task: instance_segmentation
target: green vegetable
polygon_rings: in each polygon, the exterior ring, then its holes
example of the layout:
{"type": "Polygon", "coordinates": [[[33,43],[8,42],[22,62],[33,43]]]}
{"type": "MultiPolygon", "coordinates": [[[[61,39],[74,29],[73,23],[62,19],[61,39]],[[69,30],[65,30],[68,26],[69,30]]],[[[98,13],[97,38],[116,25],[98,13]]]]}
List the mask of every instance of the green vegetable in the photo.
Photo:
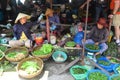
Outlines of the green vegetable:
{"type": "Polygon", "coordinates": [[[119,61],[115,58],[112,57],[110,60],[110,62],[115,63],[120,63],[120,61],[119,61]]]}
{"type": "Polygon", "coordinates": [[[87,70],[82,68],[72,68],[74,74],[85,74],[83,73],[87,72],[87,70]]]}
{"type": "Polygon", "coordinates": [[[120,72],[120,67],[119,65],[116,69],[119,74],[120,72]]]}
{"type": "Polygon", "coordinates": [[[0,50],[3,52],[5,52],[7,48],[8,47],[4,46],[0,45],[0,50]]]}
{"type": "Polygon", "coordinates": [[[1,59],[3,55],[1,51],[0,53],[0,57],[1,59]]]}
{"type": "Polygon", "coordinates": [[[102,60],[100,60],[99,59],[98,64],[106,65],[104,66],[109,66],[110,64],[110,62],[102,60]]]}
{"type": "Polygon", "coordinates": [[[68,41],[65,45],[68,47],[73,47],[77,44],[73,41],[68,41]]]}
{"type": "Polygon", "coordinates": [[[12,58],[21,57],[17,55],[22,54],[22,55],[26,54],[26,51],[21,51],[23,50],[19,51],[13,51],[9,52],[6,56],[10,58],[12,58]]]}
{"type": "Polygon", "coordinates": [[[91,80],[108,80],[108,77],[106,75],[99,72],[93,72],[89,74],[88,79],[91,80]]]}
{"type": "Polygon", "coordinates": [[[91,50],[99,50],[99,46],[97,45],[91,44],[87,44],[85,45],[86,47],[87,48],[91,50]]]}
{"type": "Polygon", "coordinates": [[[110,79],[113,80],[120,80],[120,75],[119,75],[117,76],[116,76],[110,79]]]}
{"type": "Polygon", "coordinates": [[[31,61],[27,61],[25,62],[21,65],[21,69],[22,69],[28,73],[29,74],[33,74],[34,72],[38,72],[36,71],[40,69],[40,67],[37,62],[31,61]]]}
{"type": "Polygon", "coordinates": [[[108,42],[107,45],[108,45],[108,49],[104,52],[104,55],[107,56],[117,57],[118,53],[117,46],[115,42],[108,42]]]}
{"type": "Polygon", "coordinates": [[[34,51],[33,52],[34,55],[46,55],[51,53],[53,49],[53,46],[50,44],[42,44],[44,45],[40,48],[34,51]]]}

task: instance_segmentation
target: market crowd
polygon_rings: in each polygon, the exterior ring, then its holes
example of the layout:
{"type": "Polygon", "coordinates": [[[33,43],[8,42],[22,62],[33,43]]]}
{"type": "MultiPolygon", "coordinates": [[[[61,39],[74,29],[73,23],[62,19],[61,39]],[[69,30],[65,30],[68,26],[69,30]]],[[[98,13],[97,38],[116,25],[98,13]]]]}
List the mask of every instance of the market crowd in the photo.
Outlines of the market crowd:
{"type": "Polygon", "coordinates": [[[36,25],[39,26],[38,29],[42,29],[41,33],[42,33],[43,40],[46,39],[49,41],[50,37],[48,36],[53,35],[59,37],[57,38],[61,37],[62,33],[67,32],[69,32],[69,30],[65,30],[64,27],[61,26],[61,24],[72,24],[73,28],[76,24],[76,30],[74,30],[75,34],[80,38],[77,38],[76,39],[80,40],[75,42],[78,44],[77,47],[82,47],[82,41],[84,38],[82,35],[82,39],[80,39],[81,37],[77,33],[84,30],[84,25],[78,25],[78,23],[85,23],[86,17],[86,6],[88,2],[89,4],[89,12],[87,20],[88,20],[88,23],[94,23],[94,24],[91,29],[86,38],[83,42],[85,41],[85,43],[90,43],[101,46],[100,47],[100,51],[96,53],[96,55],[101,54],[107,50],[108,49],[108,45],[106,44],[109,34],[109,27],[110,29],[109,23],[111,19],[112,21],[111,20],[112,25],[111,26],[114,27],[114,31],[115,35],[114,35],[116,40],[115,41],[118,46],[120,46],[120,4],[120,0],[75,0],[74,1],[69,3],[69,1],[67,0],[58,0],[58,2],[55,0],[53,0],[53,2],[50,1],[52,0],[35,0],[37,1],[29,0],[0,0],[0,24],[6,24],[9,19],[12,19],[13,29],[13,40],[9,41],[9,45],[12,47],[26,45],[24,46],[29,47],[33,46],[33,37],[35,37],[30,35],[35,31],[31,32],[31,28],[36,25]],[[56,7],[56,6],[52,5],[55,4],[57,5],[58,3],[61,4],[61,5],[56,7]],[[81,26],[82,26],[82,30],[78,27],[81,26]],[[50,30],[47,29],[50,27],[50,30]]]}

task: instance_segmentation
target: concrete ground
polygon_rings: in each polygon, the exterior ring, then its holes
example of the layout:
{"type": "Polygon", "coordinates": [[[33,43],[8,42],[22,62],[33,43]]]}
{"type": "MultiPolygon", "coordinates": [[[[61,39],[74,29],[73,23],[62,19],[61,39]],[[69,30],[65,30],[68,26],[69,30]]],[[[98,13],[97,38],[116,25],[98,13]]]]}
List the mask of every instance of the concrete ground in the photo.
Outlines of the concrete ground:
{"type": "Polygon", "coordinates": [[[26,79],[22,78],[19,76],[18,77],[18,73],[15,71],[8,72],[4,72],[2,76],[0,76],[0,80],[45,80],[47,79],[41,79],[43,76],[45,71],[49,71],[48,78],[47,80],[71,80],[75,80],[70,73],[69,70],[66,71],[58,75],[59,74],[57,74],[59,70],[64,68],[68,63],[69,65],[69,62],[67,61],[64,63],[57,63],[52,60],[52,57],[50,60],[44,61],[44,68],[41,74],[34,78],[30,79],[26,79]]]}

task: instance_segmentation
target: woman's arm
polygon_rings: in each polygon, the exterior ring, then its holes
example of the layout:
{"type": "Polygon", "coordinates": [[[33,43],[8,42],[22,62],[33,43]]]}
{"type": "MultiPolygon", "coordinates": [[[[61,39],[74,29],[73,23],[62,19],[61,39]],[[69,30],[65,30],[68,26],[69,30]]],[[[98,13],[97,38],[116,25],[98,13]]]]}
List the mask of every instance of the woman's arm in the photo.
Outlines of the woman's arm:
{"type": "Polygon", "coordinates": [[[120,7],[120,0],[115,0],[114,2],[115,6],[114,4],[113,14],[117,14],[116,13],[120,7]]]}

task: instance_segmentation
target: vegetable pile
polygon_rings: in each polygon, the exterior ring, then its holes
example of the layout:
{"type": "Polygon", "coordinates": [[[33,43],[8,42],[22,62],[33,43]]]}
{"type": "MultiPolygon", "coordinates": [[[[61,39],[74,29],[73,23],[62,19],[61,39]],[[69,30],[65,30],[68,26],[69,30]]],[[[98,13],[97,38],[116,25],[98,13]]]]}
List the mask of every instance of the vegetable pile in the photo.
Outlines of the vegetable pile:
{"type": "Polygon", "coordinates": [[[98,60],[98,64],[104,65],[105,66],[109,66],[110,64],[110,62],[102,60],[98,60]]]}
{"type": "Polygon", "coordinates": [[[89,80],[108,80],[108,77],[106,75],[99,72],[93,72],[89,74],[88,79],[89,80]]]}
{"type": "Polygon", "coordinates": [[[116,69],[117,72],[120,73],[120,67],[119,65],[116,69]]]}
{"type": "Polygon", "coordinates": [[[110,62],[115,63],[120,63],[120,61],[116,58],[112,57],[111,59],[110,57],[110,62]]]}
{"type": "Polygon", "coordinates": [[[73,41],[68,41],[65,45],[68,47],[73,47],[77,44],[73,41]]]}
{"type": "Polygon", "coordinates": [[[3,57],[3,53],[1,51],[0,53],[0,58],[2,58],[3,57]]]}
{"type": "Polygon", "coordinates": [[[97,45],[91,44],[87,44],[85,45],[86,47],[87,48],[91,50],[99,50],[99,46],[97,45]]]}
{"type": "Polygon", "coordinates": [[[117,57],[118,53],[117,48],[117,46],[115,42],[109,42],[111,43],[107,43],[108,47],[109,48],[105,51],[104,55],[107,56],[117,57]]]}
{"type": "Polygon", "coordinates": [[[116,76],[110,79],[113,80],[120,80],[120,75],[119,75],[117,76],[116,76]]]}
{"type": "Polygon", "coordinates": [[[25,55],[27,52],[22,50],[20,51],[19,51],[15,50],[17,51],[12,51],[7,54],[6,57],[11,58],[18,58],[25,57],[25,55]]]}
{"type": "Polygon", "coordinates": [[[3,52],[5,52],[7,48],[8,47],[4,46],[0,45],[0,50],[3,52]]]}
{"type": "Polygon", "coordinates": [[[33,51],[33,55],[46,55],[51,53],[53,49],[53,46],[50,44],[43,44],[42,47],[33,51]]]}
{"type": "Polygon", "coordinates": [[[82,68],[72,68],[73,72],[73,74],[85,74],[83,73],[87,72],[87,70],[82,68]]]}
{"type": "Polygon", "coordinates": [[[23,63],[20,68],[26,72],[28,74],[32,74],[36,72],[40,69],[40,67],[37,62],[31,61],[27,61],[23,63]]]}

